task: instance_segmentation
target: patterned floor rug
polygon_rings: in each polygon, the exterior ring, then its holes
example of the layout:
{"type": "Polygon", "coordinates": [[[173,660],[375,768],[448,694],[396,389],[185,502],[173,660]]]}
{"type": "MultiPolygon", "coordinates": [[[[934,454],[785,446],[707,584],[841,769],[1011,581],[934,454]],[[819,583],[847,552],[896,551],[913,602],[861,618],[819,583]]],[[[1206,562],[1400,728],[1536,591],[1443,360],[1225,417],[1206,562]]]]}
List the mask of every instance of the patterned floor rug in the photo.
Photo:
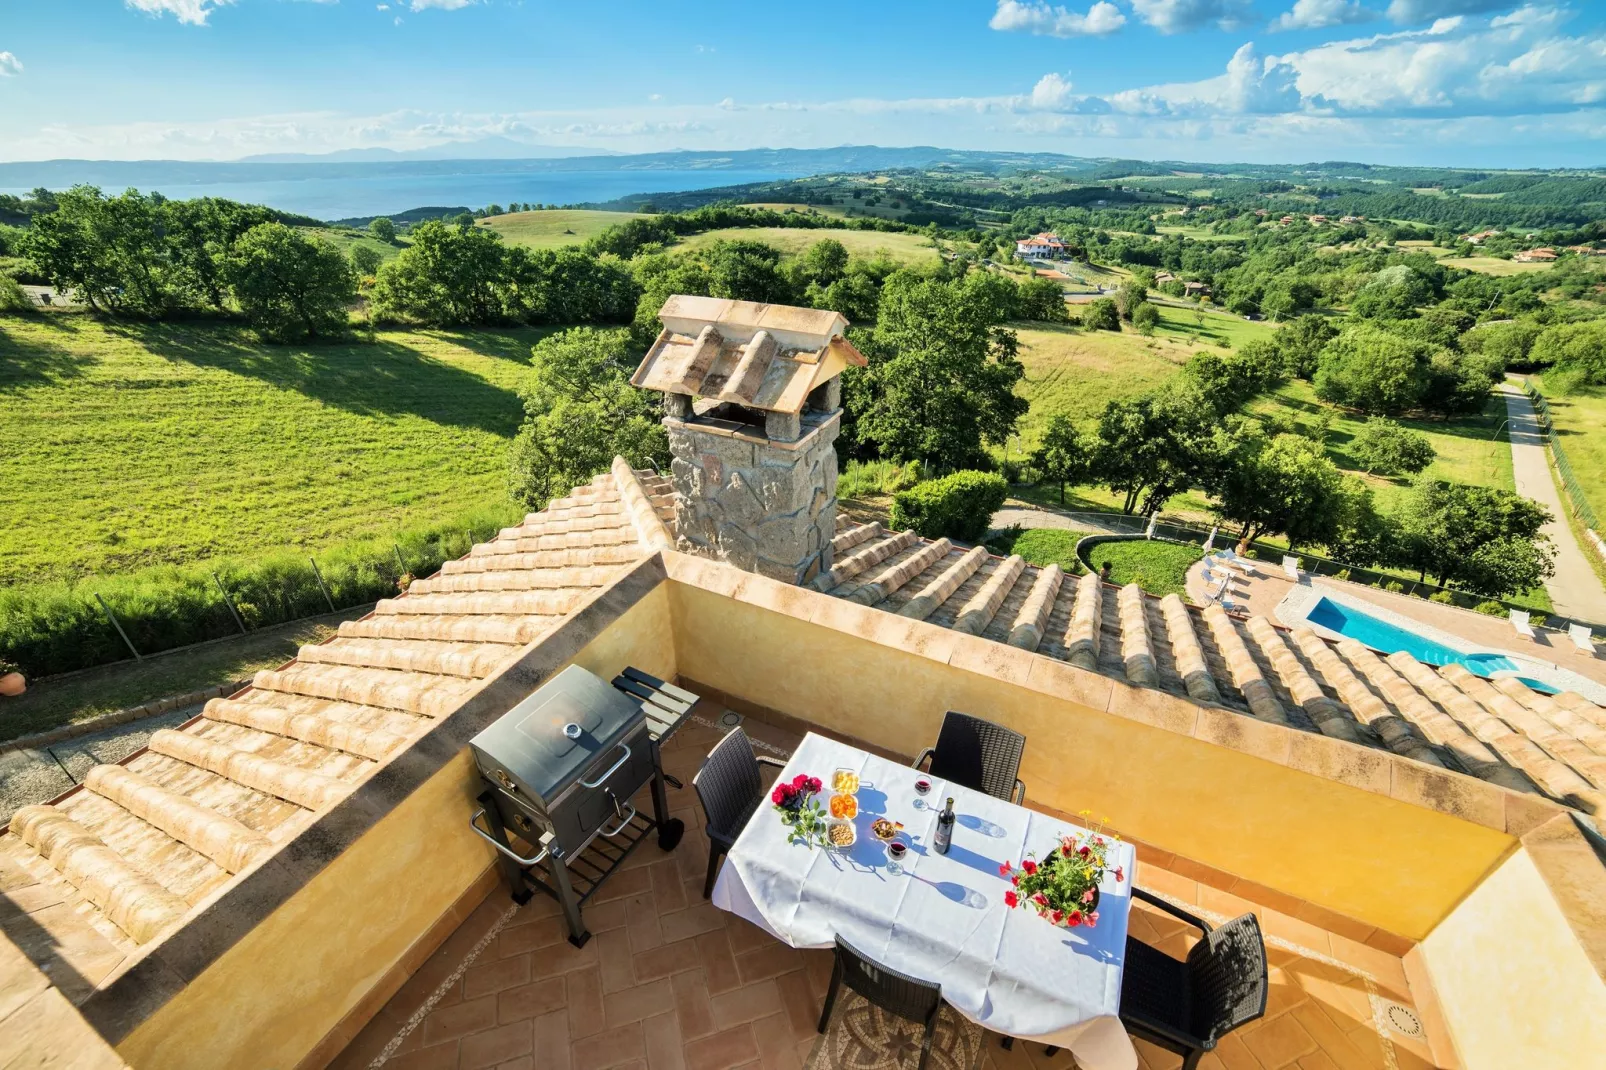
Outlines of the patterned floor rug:
{"type": "MultiPolygon", "coordinates": [[[[844,989],[825,1035],[815,1045],[803,1070],[915,1070],[920,1056],[923,1033],[923,1025],[885,1013],[857,994],[844,989]]],[[[984,1031],[946,1005],[939,1011],[926,1070],[973,1070],[979,1064],[984,1031]]]]}

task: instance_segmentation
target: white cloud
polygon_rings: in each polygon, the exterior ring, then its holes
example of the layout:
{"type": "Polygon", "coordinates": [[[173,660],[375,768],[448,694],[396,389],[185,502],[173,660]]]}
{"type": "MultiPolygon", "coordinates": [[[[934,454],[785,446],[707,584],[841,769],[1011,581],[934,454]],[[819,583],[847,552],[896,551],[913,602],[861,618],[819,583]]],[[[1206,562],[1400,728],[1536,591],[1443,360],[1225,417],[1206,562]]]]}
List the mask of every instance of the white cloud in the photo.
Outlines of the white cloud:
{"type": "Polygon", "coordinates": [[[213,9],[233,3],[235,0],[125,0],[126,6],[153,16],[160,16],[164,14],[173,14],[179,22],[194,25],[205,25],[210,14],[213,9]]]}
{"type": "Polygon", "coordinates": [[[1244,24],[1252,14],[1250,0],[1131,0],[1135,14],[1144,22],[1166,35],[1197,30],[1213,25],[1221,29],[1231,29],[1244,24]]]}
{"type": "Polygon", "coordinates": [[[22,64],[13,53],[6,51],[0,51],[0,77],[9,77],[21,74],[24,69],[22,64]]]}
{"type": "Polygon", "coordinates": [[[648,100],[651,102],[656,102],[662,100],[662,94],[655,92],[648,95],[648,100]]]}
{"type": "Polygon", "coordinates": [[[433,8],[444,10],[459,10],[477,2],[477,0],[410,0],[409,6],[414,13],[433,8]]]}
{"type": "Polygon", "coordinates": [[[1088,35],[1105,35],[1117,31],[1125,24],[1126,18],[1116,6],[1106,0],[1097,0],[1084,15],[1061,7],[1053,7],[1043,0],[998,0],[997,8],[988,26],[995,31],[1020,32],[1064,38],[1088,35]]]}
{"type": "Polygon", "coordinates": [[[1462,15],[1474,15],[1509,9],[1514,6],[1514,0],[1392,0],[1387,10],[1387,15],[1392,21],[1404,25],[1414,25],[1430,22],[1437,19],[1462,15]]]}
{"type": "Polygon", "coordinates": [[[1033,88],[1030,99],[1033,107],[1048,110],[1054,110],[1062,107],[1072,99],[1072,83],[1057,73],[1052,72],[1043,76],[1033,88]]]}
{"type": "Polygon", "coordinates": [[[1290,30],[1315,29],[1367,22],[1379,17],[1377,12],[1361,6],[1358,0],[1297,0],[1292,9],[1284,13],[1270,23],[1269,29],[1274,32],[1290,30]]]}

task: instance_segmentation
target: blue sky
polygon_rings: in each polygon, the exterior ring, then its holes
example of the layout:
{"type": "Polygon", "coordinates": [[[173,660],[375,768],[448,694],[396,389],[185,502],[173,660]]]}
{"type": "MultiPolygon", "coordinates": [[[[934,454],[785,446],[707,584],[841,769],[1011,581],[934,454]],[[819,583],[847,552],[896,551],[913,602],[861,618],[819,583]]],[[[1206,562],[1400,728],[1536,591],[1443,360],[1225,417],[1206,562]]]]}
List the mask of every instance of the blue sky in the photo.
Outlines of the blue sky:
{"type": "Polygon", "coordinates": [[[803,4],[553,3],[540,0],[6,0],[0,20],[0,159],[230,159],[261,152],[320,152],[359,147],[409,149],[492,136],[618,152],[876,143],[1214,161],[1352,160],[1485,166],[1606,165],[1606,1],[1578,0],[1522,4],[1492,0],[1076,0],[1064,6],[1035,0],[816,0],[803,4]]]}

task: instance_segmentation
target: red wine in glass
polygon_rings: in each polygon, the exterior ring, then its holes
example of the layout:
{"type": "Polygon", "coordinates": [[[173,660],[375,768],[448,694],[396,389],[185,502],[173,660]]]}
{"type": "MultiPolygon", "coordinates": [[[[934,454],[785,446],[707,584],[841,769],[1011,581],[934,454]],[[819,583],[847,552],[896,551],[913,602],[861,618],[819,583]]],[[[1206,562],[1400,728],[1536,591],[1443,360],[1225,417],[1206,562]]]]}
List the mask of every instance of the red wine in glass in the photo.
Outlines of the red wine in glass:
{"type": "Polygon", "coordinates": [[[914,784],[914,789],[917,795],[914,805],[916,809],[924,809],[924,804],[923,799],[928,794],[931,789],[931,780],[925,776],[918,776],[914,784]]]}

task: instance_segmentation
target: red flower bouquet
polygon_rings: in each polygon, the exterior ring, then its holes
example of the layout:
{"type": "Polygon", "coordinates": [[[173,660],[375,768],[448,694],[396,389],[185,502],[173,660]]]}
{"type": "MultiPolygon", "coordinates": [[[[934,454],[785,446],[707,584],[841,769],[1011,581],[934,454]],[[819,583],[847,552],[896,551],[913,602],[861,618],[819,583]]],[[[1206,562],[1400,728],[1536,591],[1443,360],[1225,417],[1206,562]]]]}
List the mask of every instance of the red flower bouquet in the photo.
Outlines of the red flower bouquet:
{"type": "Polygon", "coordinates": [[[805,774],[799,774],[790,781],[778,781],[771,793],[771,802],[780,815],[782,823],[789,828],[788,841],[814,845],[824,843],[826,834],[826,816],[816,797],[822,790],[822,780],[805,774]]]}
{"type": "MultiPolygon", "coordinates": [[[[1094,831],[1060,838],[1060,843],[1042,860],[1027,856],[1018,867],[1007,861],[999,867],[1000,875],[1010,878],[1013,887],[1005,893],[1004,900],[1009,908],[1028,907],[1056,926],[1071,928],[1080,926],[1095,927],[1098,920],[1099,886],[1106,872],[1108,850],[1117,837],[1094,831]]],[[[1123,868],[1117,866],[1112,873],[1118,883],[1124,879],[1123,868]]]]}

